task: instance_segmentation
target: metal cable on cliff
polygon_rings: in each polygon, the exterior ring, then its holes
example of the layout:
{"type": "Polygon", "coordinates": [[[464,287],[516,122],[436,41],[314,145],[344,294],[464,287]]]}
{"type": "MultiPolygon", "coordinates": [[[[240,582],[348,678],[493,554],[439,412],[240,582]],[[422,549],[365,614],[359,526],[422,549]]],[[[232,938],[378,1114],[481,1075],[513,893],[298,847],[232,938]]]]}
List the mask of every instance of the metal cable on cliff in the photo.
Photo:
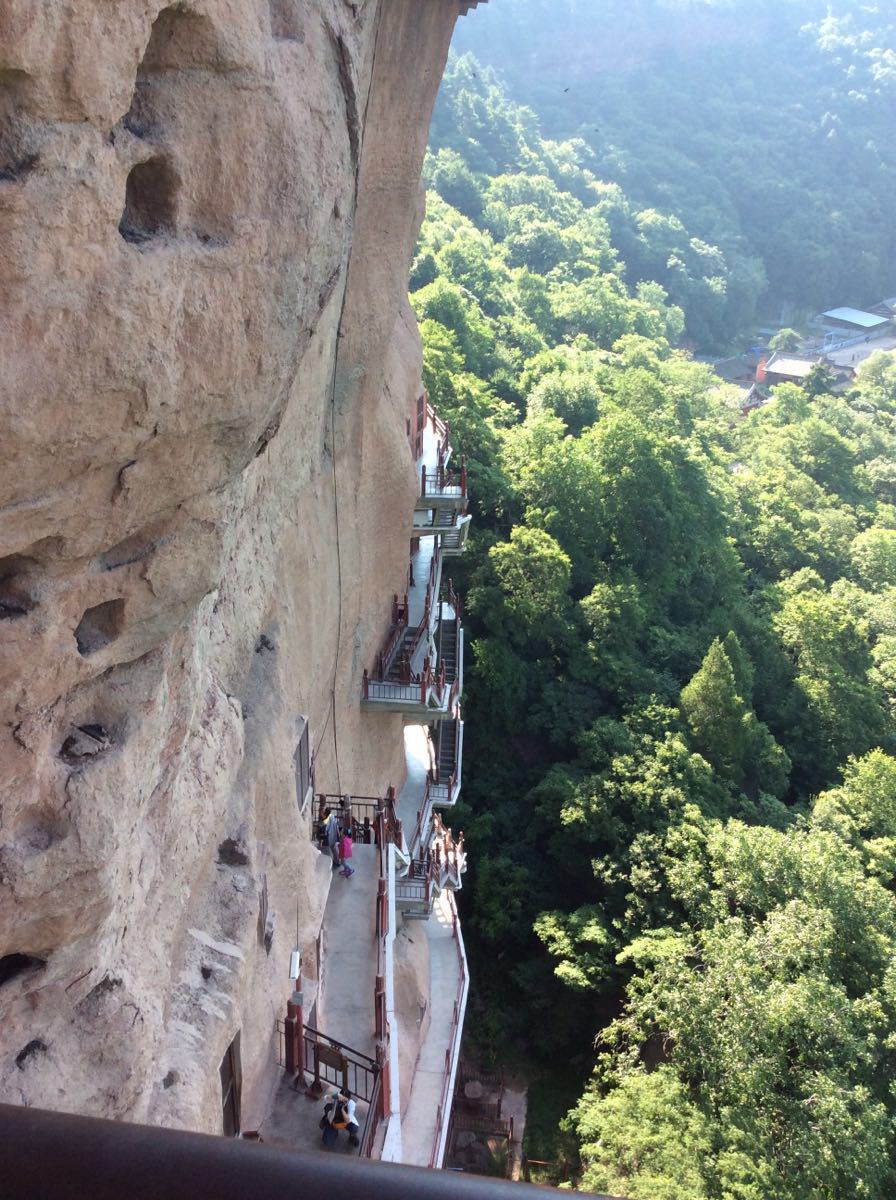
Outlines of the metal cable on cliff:
{"type": "MultiPolygon", "coordinates": [[[[345,286],[342,292],[339,319],[337,325],[337,345],[333,360],[330,385],[330,425],[335,537],[337,564],[338,604],[337,637],[331,688],[330,709],[320,739],[322,745],[332,721],[334,757],[338,793],[342,794],[338,744],[338,723],[336,713],[335,695],[342,636],[343,610],[342,581],[342,560],[340,534],[336,437],[336,386],[339,352],[339,339],[344,317],[352,256],[353,244],[350,244],[346,260],[345,286]]],[[[360,139],[349,137],[355,155],[354,196],[352,211],[352,224],[357,210],[360,178],[360,169],[370,98],[378,53],[381,24],[381,5],[377,10],[373,49],[371,61],[369,82],[364,107],[364,118],[361,126],[360,139]]],[[[347,126],[351,120],[347,111],[347,126]]]]}

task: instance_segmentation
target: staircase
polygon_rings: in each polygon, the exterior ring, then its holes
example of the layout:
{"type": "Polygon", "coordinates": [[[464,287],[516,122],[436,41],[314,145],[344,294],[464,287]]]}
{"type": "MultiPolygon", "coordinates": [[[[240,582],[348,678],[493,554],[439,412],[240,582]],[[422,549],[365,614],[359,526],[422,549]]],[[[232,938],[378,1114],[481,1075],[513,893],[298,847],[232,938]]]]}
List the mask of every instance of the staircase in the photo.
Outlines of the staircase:
{"type": "Polygon", "coordinates": [[[438,767],[438,781],[449,781],[455,773],[456,765],[457,729],[458,723],[456,719],[442,721],[439,728],[438,767]]]}
{"type": "Polygon", "coordinates": [[[442,509],[436,511],[436,530],[441,536],[441,545],[443,553],[449,555],[459,555],[465,550],[468,530],[471,518],[463,515],[460,510],[442,509]]]}
{"type": "Polygon", "coordinates": [[[416,636],[416,629],[408,628],[404,632],[393,656],[386,675],[386,681],[396,683],[405,682],[409,676],[410,670],[408,662],[411,644],[416,636]]]}
{"type": "Polygon", "coordinates": [[[456,679],[458,672],[458,623],[456,619],[450,620],[441,619],[439,626],[439,665],[444,664],[446,682],[449,687],[456,679]]]}

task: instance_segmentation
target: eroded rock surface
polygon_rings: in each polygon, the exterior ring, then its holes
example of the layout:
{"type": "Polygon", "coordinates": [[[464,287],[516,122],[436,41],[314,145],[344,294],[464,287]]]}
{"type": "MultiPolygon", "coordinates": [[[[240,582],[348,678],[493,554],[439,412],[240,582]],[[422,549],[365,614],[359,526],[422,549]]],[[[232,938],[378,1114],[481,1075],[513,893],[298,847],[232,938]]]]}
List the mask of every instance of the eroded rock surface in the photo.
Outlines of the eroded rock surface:
{"type": "Polygon", "coordinates": [[[15,1102],[221,1130],[220,1061],[239,1030],[246,1108],[271,1085],[275,1019],[282,1011],[298,907],[300,944],[314,943],[330,878],[329,863],[310,845],[310,811],[301,812],[292,755],[309,718],[319,787],[370,794],[402,782],[401,718],[359,713],[360,672],[373,655],[407,568],[407,522],[416,486],[404,425],[419,386],[419,345],[404,286],[421,211],[419,176],[428,120],[459,4],[451,0],[131,0],[9,0],[0,16],[0,895],[0,1095],[15,1102]]]}

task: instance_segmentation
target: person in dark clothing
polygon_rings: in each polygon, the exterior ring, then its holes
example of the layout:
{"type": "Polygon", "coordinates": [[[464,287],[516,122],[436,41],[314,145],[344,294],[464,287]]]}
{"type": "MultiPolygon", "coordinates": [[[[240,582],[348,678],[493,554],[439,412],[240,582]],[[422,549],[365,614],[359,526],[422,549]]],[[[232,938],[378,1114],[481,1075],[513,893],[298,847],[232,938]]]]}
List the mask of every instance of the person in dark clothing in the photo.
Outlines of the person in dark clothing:
{"type": "Polygon", "coordinates": [[[324,829],[325,839],[333,860],[333,870],[341,867],[340,846],[340,830],[338,818],[328,806],[324,811],[324,829]]]}

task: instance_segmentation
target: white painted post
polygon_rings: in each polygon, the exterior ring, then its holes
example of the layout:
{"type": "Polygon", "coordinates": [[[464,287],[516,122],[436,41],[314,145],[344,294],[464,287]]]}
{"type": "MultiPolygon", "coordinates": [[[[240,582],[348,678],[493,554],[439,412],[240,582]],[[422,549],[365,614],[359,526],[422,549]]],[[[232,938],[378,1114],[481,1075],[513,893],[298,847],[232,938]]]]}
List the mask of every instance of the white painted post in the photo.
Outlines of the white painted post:
{"type": "Polygon", "coordinates": [[[384,945],[384,964],[387,1028],[389,1032],[389,1095],[386,1100],[389,1115],[381,1161],[402,1162],[402,1152],[398,1028],[394,1008],[394,943],[396,927],[396,863],[394,842],[390,840],[387,846],[387,884],[388,930],[384,945]]]}

